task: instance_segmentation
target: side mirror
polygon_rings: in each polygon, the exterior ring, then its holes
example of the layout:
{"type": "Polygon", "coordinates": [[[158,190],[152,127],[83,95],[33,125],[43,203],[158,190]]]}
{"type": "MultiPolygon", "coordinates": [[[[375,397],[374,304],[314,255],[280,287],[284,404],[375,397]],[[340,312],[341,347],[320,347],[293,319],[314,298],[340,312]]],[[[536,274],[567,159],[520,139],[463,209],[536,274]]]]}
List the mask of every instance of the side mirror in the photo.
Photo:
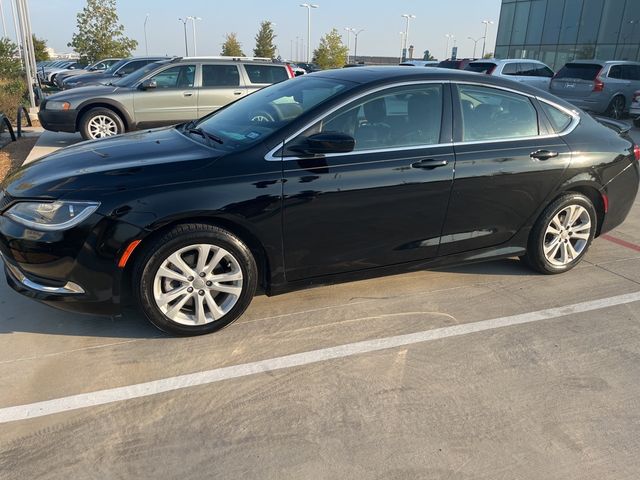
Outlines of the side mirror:
{"type": "Polygon", "coordinates": [[[157,83],[156,81],[152,79],[148,79],[148,80],[143,81],[140,87],[143,90],[156,89],[157,87],[157,83]]]}
{"type": "Polygon", "coordinates": [[[288,149],[297,153],[308,155],[318,155],[336,153],[348,153],[353,151],[355,147],[355,139],[348,135],[337,132],[326,132],[312,135],[303,140],[298,144],[289,146],[288,149]]]}

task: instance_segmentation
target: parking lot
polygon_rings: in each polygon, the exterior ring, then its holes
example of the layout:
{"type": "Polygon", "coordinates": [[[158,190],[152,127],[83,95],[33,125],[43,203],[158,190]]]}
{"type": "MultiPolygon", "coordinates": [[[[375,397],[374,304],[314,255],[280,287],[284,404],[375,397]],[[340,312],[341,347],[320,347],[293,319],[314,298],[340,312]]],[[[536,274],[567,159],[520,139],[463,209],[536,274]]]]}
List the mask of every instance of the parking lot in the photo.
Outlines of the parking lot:
{"type": "Polygon", "coordinates": [[[115,320],[63,313],[22,298],[0,281],[0,478],[311,478],[564,479],[636,478],[640,467],[640,276],[640,198],[623,226],[595,241],[584,262],[567,274],[550,277],[534,274],[515,259],[386,277],[306,290],[270,298],[258,297],[243,318],[215,335],[187,339],[165,337],[133,312],[115,320]]]}

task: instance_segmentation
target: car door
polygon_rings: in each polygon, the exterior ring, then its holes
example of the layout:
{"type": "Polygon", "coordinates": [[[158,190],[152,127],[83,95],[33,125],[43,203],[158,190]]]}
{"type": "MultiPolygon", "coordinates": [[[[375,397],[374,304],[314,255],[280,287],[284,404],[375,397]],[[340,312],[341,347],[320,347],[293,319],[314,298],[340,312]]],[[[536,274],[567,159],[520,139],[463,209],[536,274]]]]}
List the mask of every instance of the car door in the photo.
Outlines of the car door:
{"type": "Polygon", "coordinates": [[[205,64],[201,65],[201,85],[198,89],[198,117],[204,116],[246,95],[247,90],[241,78],[238,66],[232,63],[218,64],[205,64]]]}
{"type": "Polygon", "coordinates": [[[196,75],[196,64],[181,64],[167,67],[146,80],[134,93],[134,115],[138,128],[177,124],[197,118],[197,92],[195,83],[196,75]],[[149,83],[149,87],[144,87],[145,83],[149,83]]]}
{"type": "Polygon", "coordinates": [[[571,161],[570,148],[551,128],[536,99],[498,88],[460,83],[453,86],[456,126],[454,147],[456,156],[455,177],[439,255],[453,254],[503,244],[509,240],[523,227],[561,181],[563,173],[571,161]]]}
{"type": "Polygon", "coordinates": [[[283,64],[253,64],[248,62],[243,64],[246,77],[246,83],[249,93],[275,83],[277,83],[290,79],[287,67],[283,64]]]}
{"type": "Polygon", "coordinates": [[[451,142],[451,108],[449,84],[422,83],[386,88],[353,101],[317,121],[286,143],[282,152],[283,168],[283,246],[286,274],[288,281],[430,258],[436,255],[453,178],[454,157],[451,142]],[[352,152],[307,156],[296,153],[295,146],[304,143],[309,136],[321,132],[339,132],[355,138],[355,148],[352,152]]]}

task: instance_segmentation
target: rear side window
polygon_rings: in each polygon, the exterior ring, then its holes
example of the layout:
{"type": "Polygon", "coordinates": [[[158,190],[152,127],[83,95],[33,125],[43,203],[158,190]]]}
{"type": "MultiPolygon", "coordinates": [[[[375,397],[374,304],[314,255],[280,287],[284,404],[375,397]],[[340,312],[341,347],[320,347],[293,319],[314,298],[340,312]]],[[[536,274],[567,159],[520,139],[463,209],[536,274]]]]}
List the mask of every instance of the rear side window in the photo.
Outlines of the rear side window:
{"type": "Polygon", "coordinates": [[[551,78],[554,76],[554,72],[548,67],[544,65],[536,64],[535,65],[535,76],[540,77],[551,78]]]}
{"type": "Polygon", "coordinates": [[[518,69],[518,64],[516,63],[509,63],[505,65],[504,66],[502,72],[503,75],[517,75],[519,74],[518,69]]]}
{"type": "Polygon", "coordinates": [[[238,68],[236,65],[202,65],[202,87],[225,87],[240,86],[240,78],[238,68]]]}
{"type": "Polygon", "coordinates": [[[640,80],[640,74],[639,67],[635,65],[622,65],[622,79],[629,80],[640,80]]]}
{"type": "Polygon", "coordinates": [[[541,101],[540,104],[544,112],[551,124],[555,132],[559,133],[565,130],[570,124],[572,120],[571,116],[565,112],[546,103],[541,101]]]}
{"type": "Polygon", "coordinates": [[[276,65],[255,65],[245,64],[244,66],[251,83],[260,84],[271,84],[280,82],[288,79],[289,77],[285,67],[276,65]]]}
{"type": "Polygon", "coordinates": [[[459,85],[458,89],[462,113],[463,135],[463,141],[486,141],[535,136],[539,134],[537,112],[529,99],[522,95],[491,88],[468,85],[459,85]]]}
{"type": "Polygon", "coordinates": [[[496,64],[491,62],[475,62],[471,63],[465,67],[465,70],[474,72],[478,73],[491,74],[496,67],[496,64]]]}
{"type": "Polygon", "coordinates": [[[601,70],[603,66],[596,64],[584,64],[568,63],[557,73],[556,78],[562,78],[577,79],[593,81],[601,70]]]}

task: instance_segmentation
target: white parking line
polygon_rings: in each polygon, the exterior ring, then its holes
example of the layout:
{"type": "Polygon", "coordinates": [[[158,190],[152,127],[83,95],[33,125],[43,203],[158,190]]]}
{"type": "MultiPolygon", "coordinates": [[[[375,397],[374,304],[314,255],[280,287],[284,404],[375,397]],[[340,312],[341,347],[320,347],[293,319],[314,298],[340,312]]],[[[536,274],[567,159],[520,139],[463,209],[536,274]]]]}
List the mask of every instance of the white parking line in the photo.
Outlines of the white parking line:
{"type": "Polygon", "coordinates": [[[218,382],[225,380],[315,363],[403,346],[511,326],[536,322],[640,301],[640,291],[628,294],[511,316],[451,326],[408,334],[363,341],[243,364],[183,375],[137,384],[64,397],[50,400],[0,409],[0,424],[34,418],[148,396],[218,382]]]}

